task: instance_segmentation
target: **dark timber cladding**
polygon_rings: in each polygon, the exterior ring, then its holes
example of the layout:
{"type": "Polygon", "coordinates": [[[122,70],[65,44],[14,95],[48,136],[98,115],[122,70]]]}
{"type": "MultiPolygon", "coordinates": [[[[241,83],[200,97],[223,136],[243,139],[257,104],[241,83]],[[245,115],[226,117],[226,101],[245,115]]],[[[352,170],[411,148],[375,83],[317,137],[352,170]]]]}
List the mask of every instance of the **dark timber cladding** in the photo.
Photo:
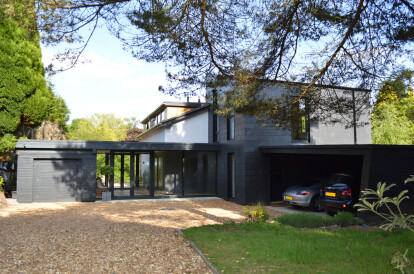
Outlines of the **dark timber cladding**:
{"type": "MultiPolygon", "coordinates": [[[[84,141],[49,141],[27,140],[19,140],[16,146],[18,157],[17,186],[17,198],[18,202],[46,202],[81,201],[96,201],[96,157],[97,153],[110,154],[106,158],[106,163],[114,164],[114,155],[117,154],[134,156],[140,153],[149,153],[151,160],[151,169],[150,180],[154,180],[154,152],[159,151],[205,151],[215,152],[220,150],[220,145],[207,144],[161,143],[119,142],[84,141]]],[[[113,175],[109,180],[109,188],[113,190],[113,175]]],[[[130,165],[134,166],[135,157],[130,157],[130,165]]],[[[152,196],[154,192],[153,183],[150,191],[152,196]]],[[[133,175],[133,170],[131,170],[129,175],[133,175]]]]}

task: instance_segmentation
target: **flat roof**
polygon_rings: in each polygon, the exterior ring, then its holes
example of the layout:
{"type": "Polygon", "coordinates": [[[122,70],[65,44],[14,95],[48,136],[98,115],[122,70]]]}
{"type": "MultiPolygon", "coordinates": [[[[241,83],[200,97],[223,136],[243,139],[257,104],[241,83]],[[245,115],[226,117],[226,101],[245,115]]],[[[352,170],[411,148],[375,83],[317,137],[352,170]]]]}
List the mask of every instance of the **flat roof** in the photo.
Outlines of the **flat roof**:
{"type": "Polygon", "coordinates": [[[361,155],[369,152],[375,149],[388,150],[414,150],[414,145],[389,145],[367,144],[339,144],[337,145],[300,145],[278,146],[260,146],[259,149],[262,153],[269,154],[331,154],[354,155],[361,155]]]}
{"type": "Polygon", "coordinates": [[[199,143],[164,143],[148,142],[126,141],[120,141],[116,142],[112,141],[79,141],[67,140],[63,141],[53,140],[54,141],[46,140],[33,140],[19,139],[16,145],[16,150],[82,150],[103,151],[107,151],[111,150],[119,152],[126,151],[185,151],[189,150],[198,151],[218,151],[221,149],[221,145],[217,144],[199,143]]]}

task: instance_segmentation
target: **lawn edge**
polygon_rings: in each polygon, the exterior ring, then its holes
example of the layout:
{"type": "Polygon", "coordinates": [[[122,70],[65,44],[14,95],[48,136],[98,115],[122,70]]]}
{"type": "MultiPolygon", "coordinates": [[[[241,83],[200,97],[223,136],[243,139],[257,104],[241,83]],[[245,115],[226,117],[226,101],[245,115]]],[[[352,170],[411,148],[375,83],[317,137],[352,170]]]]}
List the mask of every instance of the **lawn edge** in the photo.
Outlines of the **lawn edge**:
{"type": "MultiPolygon", "coordinates": [[[[197,248],[197,247],[191,240],[187,239],[186,240],[189,241],[190,245],[201,258],[207,267],[211,269],[211,270],[214,274],[218,274],[219,273],[216,269],[208,260],[202,252],[202,251],[197,248]]],[[[179,235],[183,237],[185,239],[185,237],[183,233],[179,228],[175,228],[175,232],[179,235]]]]}

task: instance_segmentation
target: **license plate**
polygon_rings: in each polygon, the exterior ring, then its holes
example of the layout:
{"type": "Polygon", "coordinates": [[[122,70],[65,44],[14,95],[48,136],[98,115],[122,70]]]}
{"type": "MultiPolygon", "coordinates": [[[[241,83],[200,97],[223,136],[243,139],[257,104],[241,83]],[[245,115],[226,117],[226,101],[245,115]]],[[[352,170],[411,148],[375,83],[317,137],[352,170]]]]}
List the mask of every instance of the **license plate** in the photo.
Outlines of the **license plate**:
{"type": "Polygon", "coordinates": [[[330,192],[325,192],[325,196],[334,197],[336,197],[336,193],[330,192]]]}
{"type": "Polygon", "coordinates": [[[292,200],[292,197],[290,196],[285,196],[285,199],[288,200],[292,200]]]}

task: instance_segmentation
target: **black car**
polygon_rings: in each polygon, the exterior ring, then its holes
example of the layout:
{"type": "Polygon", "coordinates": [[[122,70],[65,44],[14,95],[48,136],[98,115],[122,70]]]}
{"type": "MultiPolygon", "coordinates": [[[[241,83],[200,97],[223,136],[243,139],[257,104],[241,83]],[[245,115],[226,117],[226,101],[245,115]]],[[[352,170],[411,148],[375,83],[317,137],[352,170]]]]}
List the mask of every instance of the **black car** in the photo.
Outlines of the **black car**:
{"type": "Polygon", "coordinates": [[[353,205],[358,201],[358,191],[356,187],[355,182],[353,177],[347,174],[339,173],[335,173],[337,174],[332,174],[322,187],[320,193],[320,201],[321,207],[327,211],[331,215],[339,211],[354,211],[353,205]]]}

